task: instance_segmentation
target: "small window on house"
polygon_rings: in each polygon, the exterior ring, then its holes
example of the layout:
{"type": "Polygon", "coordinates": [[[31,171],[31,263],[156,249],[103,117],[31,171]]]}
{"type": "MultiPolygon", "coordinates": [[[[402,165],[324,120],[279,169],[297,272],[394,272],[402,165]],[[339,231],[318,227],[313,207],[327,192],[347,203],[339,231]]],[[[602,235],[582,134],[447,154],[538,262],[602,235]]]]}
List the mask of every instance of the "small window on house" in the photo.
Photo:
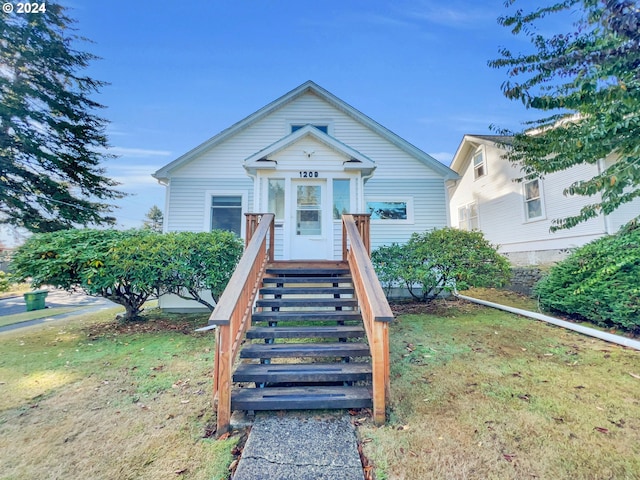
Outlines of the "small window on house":
{"type": "MultiPolygon", "coordinates": [[[[299,130],[307,125],[308,124],[295,124],[291,125],[291,133],[293,133],[298,130],[299,130]]],[[[314,125],[316,124],[312,125],[319,130],[326,134],[328,134],[328,125],[314,125]]]]}
{"type": "Polygon", "coordinates": [[[543,217],[543,210],[540,181],[538,179],[524,183],[524,191],[525,213],[527,220],[534,220],[543,217]]]}
{"type": "Polygon", "coordinates": [[[475,154],[473,158],[474,174],[474,179],[476,179],[486,175],[486,166],[483,152],[481,150],[475,154]]]}
{"type": "Polygon", "coordinates": [[[275,214],[275,219],[280,220],[284,219],[285,193],[285,179],[268,179],[268,211],[275,214]]]}
{"type": "Polygon", "coordinates": [[[458,209],[458,228],[462,230],[475,230],[479,229],[479,221],[477,203],[473,202],[474,203],[469,204],[458,209]]]}
{"type": "Polygon", "coordinates": [[[342,215],[350,213],[350,179],[333,179],[333,220],[341,220],[342,215]]]}
{"type": "Polygon", "coordinates": [[[407,220],[408,216],[407,201],[367,201],[367,212],[371,214],[371,220],[407,220]]]}
{"type": "Polygon", "coordinates": [[[233,232],[241,237],[242,221],[242,196],[212,196],[211,207],[211,230],[225,230],[233,232]]]}

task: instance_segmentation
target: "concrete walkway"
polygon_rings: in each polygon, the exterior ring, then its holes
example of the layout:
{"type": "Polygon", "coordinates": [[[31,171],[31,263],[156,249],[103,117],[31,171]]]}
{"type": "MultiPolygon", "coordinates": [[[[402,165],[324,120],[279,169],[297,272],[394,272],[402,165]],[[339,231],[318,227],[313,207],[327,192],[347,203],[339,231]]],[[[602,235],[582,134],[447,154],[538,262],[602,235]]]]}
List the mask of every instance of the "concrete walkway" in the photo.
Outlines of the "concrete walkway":
{"type": "MultiPolygon", "coordinates": [[[[45,304],[47,308],[67,307],[81,307],[74,311],[57,315],[49,316],[29,321],[17,323],[0,327],[0,333],[26,327],[64,319],[93,312],[115,307],[116,304],[106,299],[99,297],[94,297],[79,293],[70,293],[63,290],[48,288],[49,292],[45,300],[45,304]]],[[[26,312],[26,305],[23,296],[17,296],[4,299],[0,299],[0,316],[12,315],[20,313],[26,312]]]]}
{"type": "Polygon", "coordinates": [[[364,480],[364,474],[357,447],[357,439],[354,427],[347,416],[325,416],[319,419],[296,413],[288,413],[283,416],[273,413],[257,415],[247,440],[233,480],[364,480]]]}

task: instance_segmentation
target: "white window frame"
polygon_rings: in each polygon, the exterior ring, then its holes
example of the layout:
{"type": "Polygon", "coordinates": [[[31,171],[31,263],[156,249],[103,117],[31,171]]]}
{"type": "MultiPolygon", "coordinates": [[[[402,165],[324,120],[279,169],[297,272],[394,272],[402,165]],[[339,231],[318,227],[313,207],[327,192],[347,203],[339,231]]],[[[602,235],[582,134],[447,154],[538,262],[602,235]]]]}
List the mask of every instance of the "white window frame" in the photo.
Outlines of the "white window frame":
{"type": "Polygon", "coordinates": [[[487,176],[488,172],[487,167],[487,162],[486,153],[484,148],[480,148],[474,153],[471,159],[471,163],[473,168],[474,181],[481,178],[487,176]],[[478,166],[481,166],[484,172],[480,175],[477,174],[478,168],[475,163],[475,159],[479,156],[483,157],[482,158],[482,163],[478,166]]]}
{"type": "Polygon", "coordinates": [[[413,197],[391,197],[387,196],[381,197],[375,196],[373,197],[366,197],[364,200],[365,213],[369,213],[368,204],[371,202],[387,202],[398,203],[402,202],[406,204],[407,215],[407,219],[375,219],[371,218],[371,222],[375,223],[388,225],[393,224],[414,224],[414,201],[413,197]]]}
{"type": "Polygon", "coordinates": [[[461,230],[471,231],[476,230],[480,230],[479,215],[479,210],[477,200],[464,205],[461,205],[458,209],[458,228],[461,230]],[[476,216],[474,217],[470,216],[472,206],[475,206],[476,212],[476,216]],[[461,211],[464,212],[464,221],[465,223],[464,227],[461,226],[462,220],[460,215],[461,211]],[[472,219],[475,217],[477,225],[474,227],[472,227],[472,219]]]}
{"type": "Polygon", "coordinates": [[[286,134],[292,134],[292,127],[295,125],[305,125],[309,124],[314,126],[317,125],[323,126],[327,125],[327,135],[333,136],[334,125],[334,121],[330,119],[295,119],[286,119],[286,134]]]}
{"type": "Polygon", "coordinates": [[[542,180],[538,178],[533,180],[525,181],[522,184],[522,190],[523,202],[524,214],[525,222],[533,222],[546,219],[546,216],[544,200],[544,193],[542,180]],[[529,217],[528,203],[537,199],[540,203],[540,209],[541,215],[534,217],[529,217]],[[538,182],[538,189],[539,193],[537,198],[527,199],[526,186],[533,182],[538,182]]]}
{"type": "Polygon", "coordinates": [[[204,211],[203,231],[208,232],[212,231],[211,218],[212,197],[241,197],[241,203],[242,207],[241,212],[241,238],[246,239],[246,224],[244,215],[248,210],[248,193],[243,190],[209,190],[205,192],[204,211]]]}

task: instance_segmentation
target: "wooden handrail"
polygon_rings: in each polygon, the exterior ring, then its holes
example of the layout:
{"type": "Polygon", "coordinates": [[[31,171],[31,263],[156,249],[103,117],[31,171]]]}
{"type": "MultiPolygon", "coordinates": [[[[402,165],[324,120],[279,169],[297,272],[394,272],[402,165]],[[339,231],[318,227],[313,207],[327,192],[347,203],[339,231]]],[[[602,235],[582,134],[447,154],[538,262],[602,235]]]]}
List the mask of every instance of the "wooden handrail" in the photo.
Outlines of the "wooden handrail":
{"type": "MultiPolygon", "coordinates": [[[[369,257],[369,245],[365,245],[363,238],[369,239],[368,233],[362,236],[361,231],[363,223],[357,224],[355,215],[343,215],[343,247],[344,259],[348,261],[371,352],[373,381],[373,414],[374,422],[379,425],[383,424],[386,419],[386,408],[390,393],[389,350],[388,324],[392,321],[394,317],[369,257]]],[[[368,215],[366,224],[368,228],[368,215]]]]}
{"type": "Polygon", "coordinates": [[[217,411],[217,433],[220,435],[229,431],[231,411],[231,382],[233,365],[246,330],[250,327],[253,305],[268,262],[273,259],[273,234],[274,214],[253,214],[261,216],[259,222],[246,232],[249,239],[243,255],[209,319],[209,325],[217,325],[214,367],[214,382],[213,397],[214,407],[217,411]]]}

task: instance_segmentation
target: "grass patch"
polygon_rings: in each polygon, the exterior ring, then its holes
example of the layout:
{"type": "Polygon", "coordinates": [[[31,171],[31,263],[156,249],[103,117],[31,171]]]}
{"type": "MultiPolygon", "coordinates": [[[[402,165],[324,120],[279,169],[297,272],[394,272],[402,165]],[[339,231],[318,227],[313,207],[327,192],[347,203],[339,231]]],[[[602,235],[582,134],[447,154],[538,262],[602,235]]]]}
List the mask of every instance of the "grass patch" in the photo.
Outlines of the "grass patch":
{"type": "Polygon", "coordinates": [[[240,437],[236,435],[221,441],[205,438],[215,420],[211,405],[211,372],[213,360],[213,336],[193,331],[206,323],[207,315],[168,316],[155,310],[145,313],[146,321],[123,325],[114,320],[117,308],[23,331],[8,332],[0,335],[0,450],[4,459],[0,479],[35,478],[77,478],[144,479],[173,478],[207,480],[227,478],[229,465],[233,459],[231,452],[240,437]]]}
{"type": "Polygon", "coordinates": [[[404,312],[390,327],[391,359],[391,398],[388,424],[380,429],[365,424],[359,430],[366,454],[375,466],[377,479],[520,479],[524,478],[589,479],[601,478],[640,479],[640,352],[609,344],[565,330],[502,312],[457,301],[446,301],[425,313],[402,307],[404,312]]]}
{"type": "Polygon", "coordinates": [[[56,307],[52,308],[48,308],[10,315],[0,316],[0,326],[4,326],[44,318],[71,312],[76,310],[80,307],[56,307]]]}

